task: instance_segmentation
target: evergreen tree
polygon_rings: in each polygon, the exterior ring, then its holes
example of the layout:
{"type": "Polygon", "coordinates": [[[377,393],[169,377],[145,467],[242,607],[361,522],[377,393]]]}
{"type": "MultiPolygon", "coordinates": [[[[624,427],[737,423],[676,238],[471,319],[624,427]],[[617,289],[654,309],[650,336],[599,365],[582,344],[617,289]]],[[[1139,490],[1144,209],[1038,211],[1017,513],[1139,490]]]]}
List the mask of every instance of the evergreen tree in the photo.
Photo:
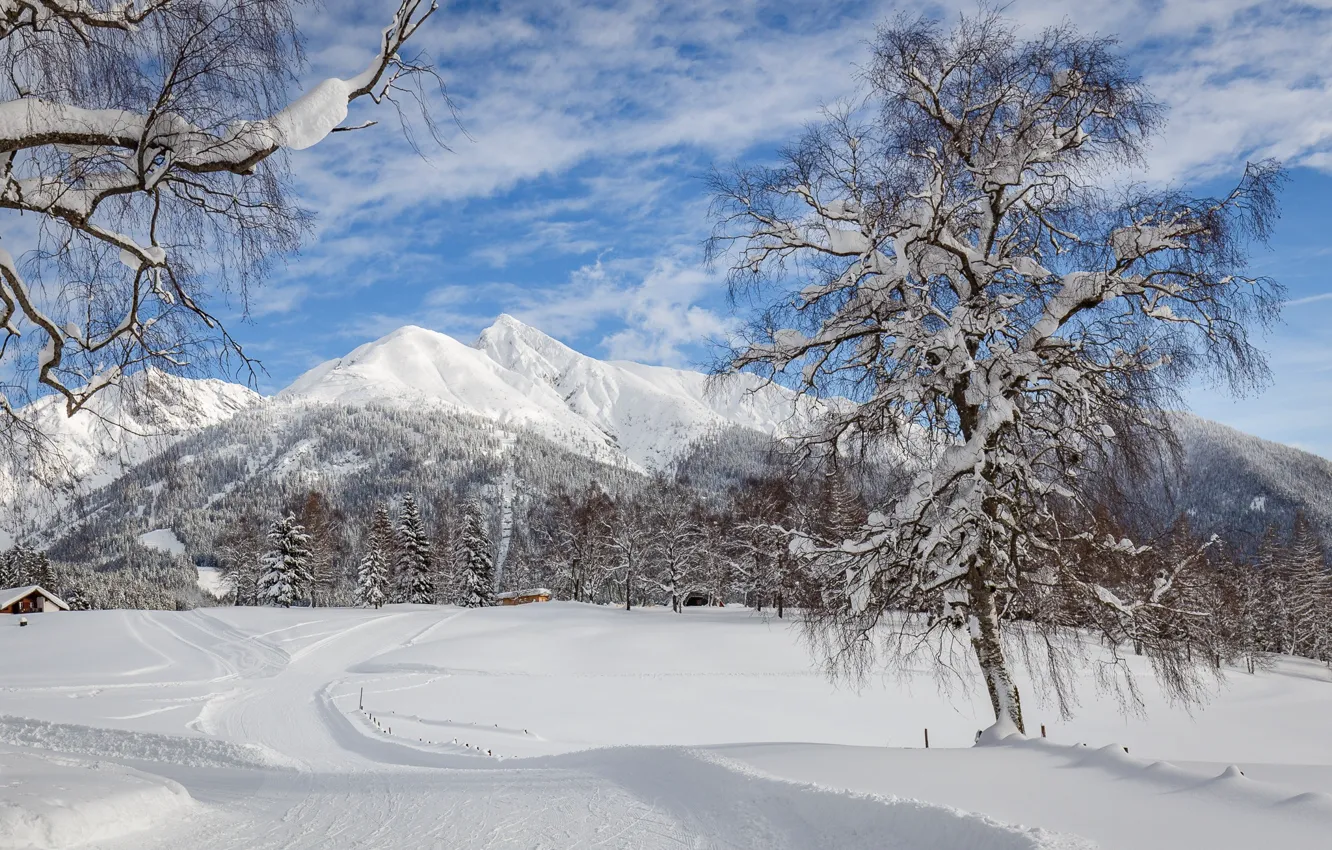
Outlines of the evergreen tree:
{"type": "Polygon", "coordinates": [[[54,593],[59,585],[59,581],[49,556],[45,551],[30,551],[29,564],[30,583],[39,585],[45,589],[54,593]]]}
{"type": "Polygon", "coordinates": [[[21,559],[21,547],[15,546],[0,554],[0,587],[5,589],[25,586],[22,580],[21,559]]]}
{"type": "Polygon", "coordinates": [[[820,483],[814,518],[815,531],[826,540],[837,543],[850,539],[858,532],[865,519],[866,512],[861,506],[859,496],[854,490],[846,472],[834,457],[820,483]]]}
{"type": "Polygon", "coordinates": [[[92,608],[92,603],[87,595],[80,588],[75,587],[66,591],[63,598],[71,611],[77,611],[88,610],[92,608]]]}
{"type": "Polygon", "coordinates": [[[435,598],[434,576],[430,542],[414,498],[409,494],[404,498],[397,531],[397,573],[405,601],[420,604],[434,604],[435,598]]]}
{"type": "Polygon", "coordinates": [[[290,512],[286,517],[277,520],[269,531],[268,540],[270,548],[263,558],[264,571],[260,581],[259,594],[262,604],[289,607],[308,592],[311,581],[310,570],[310,541],[308,535],[290,512]]]}
{"type": "Polygon", "coordinates": [[[366,607],[380,608],[387,600],[389,580],[387,550],[392,540],[393,530],[386,507],[381,505],[376,511],[368,541],[368,550],[359,564],[355,594],[359,604],[366,607]]]}
{"type": "Polygon", "coordinates": [[[460,575],[461,583],[460,604],[464,607],[486,607],[494,604],[494,594],[493,557],[491,553],[491,542],[485,529],[479,506],[473,501],[466,506],[463,531],[459,545],[460,575]]]}

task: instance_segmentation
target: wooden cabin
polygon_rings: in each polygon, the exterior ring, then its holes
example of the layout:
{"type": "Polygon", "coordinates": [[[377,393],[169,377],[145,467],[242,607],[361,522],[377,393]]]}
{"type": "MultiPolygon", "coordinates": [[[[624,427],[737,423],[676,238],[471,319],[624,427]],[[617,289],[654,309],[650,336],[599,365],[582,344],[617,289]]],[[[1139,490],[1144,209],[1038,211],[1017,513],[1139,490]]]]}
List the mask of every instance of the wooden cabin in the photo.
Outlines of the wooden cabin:
{"type": "Polygon", "coordinates": [[[30,586],[0,590],[0,614],[26,614],[70,610],[68,605],[58,597],[36,584],[30,586]]]}
{"type": "Polygon", "coordinates": [[[545,588],[533,588],[497,594],[496,599],[499,605],[515,605],[539,602],[549,602],[552,597],[552,591],[545,588]]]}

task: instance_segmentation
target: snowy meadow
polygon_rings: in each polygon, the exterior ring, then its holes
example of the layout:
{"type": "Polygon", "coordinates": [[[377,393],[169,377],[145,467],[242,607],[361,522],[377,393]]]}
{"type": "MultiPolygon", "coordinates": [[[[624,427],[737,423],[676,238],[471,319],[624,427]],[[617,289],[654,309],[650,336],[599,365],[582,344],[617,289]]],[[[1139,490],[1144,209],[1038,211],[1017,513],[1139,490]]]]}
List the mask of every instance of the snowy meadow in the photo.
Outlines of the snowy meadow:
{"type": "Polygon", "coordinates": [[[102,611],[47,617],[25,629],[5,629],[0,756],[6,790],[0,813],[0,842],[13,847],[480,847],[1069,848],[1320,847],[1332,822],[1332,745],[1322,733],[1326,668],[1293,660],[1253,675],[1231,670],[1206,707],[1189,712],[1170,706],[1147,684],[1148,716],[1126,718],[1086,680],[1078,716],[1064,722],[1028,681],[1028,712],[1048,736],[972,747],[976,730],[992,722],[988,702],[975,687],[942,693],[930,676],[871,681],[859,690],[835,686],[815,668],[792,625],[744,609],[622,610],[567,602],[484,609],[397,605],[375,610],[226,608],[181,612],[102,611]]]}

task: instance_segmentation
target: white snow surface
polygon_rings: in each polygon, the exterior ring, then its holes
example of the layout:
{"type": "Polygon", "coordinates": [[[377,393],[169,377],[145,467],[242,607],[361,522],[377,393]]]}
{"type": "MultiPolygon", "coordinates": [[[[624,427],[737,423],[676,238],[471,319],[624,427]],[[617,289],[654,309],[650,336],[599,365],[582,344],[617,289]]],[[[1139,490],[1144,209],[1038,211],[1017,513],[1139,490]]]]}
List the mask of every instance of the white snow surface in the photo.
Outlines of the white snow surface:
{"type": "Polygon", "coordinates": [[[195,803],[179,783],[110,762],[0,748],[0,834],[0,843],[7,848],[63,848],[88,846],[141,832],[174,818],[186,816],[195,803]]]}
{"type": "Polygon", "coordinates": [[[138,541],[146,547],[174,555],[183,555],[185,551],[185,545],[176,535],[173,530],[166,528],[150,530],[138,536],[138,541]]]}
{"type": "Polygon", "coordinates": [[[810,410],[797,410],[792,393],[777,387],[760,387],[757,379],[747,375],[712,385],[702,373],[626,362],[604,362],[580,353],[506,314],[483,332],[473,347],[446,335],[414,326],[403,327],[340,358],[325,362],[303,375],[277,396],[283,401],[416,406],[432,404],[533,430],[582,454],[642,470],[664,467],[693,441],[720,428],[739,426],[771,435],[783,435],[806,424],[810,410]]]}
{"type": "Polygon", "coordinates": [[[926,850],[1323,848],[1332,825],[1332,740],[1324,731],[1331,674],[1319,664],[1283,659],[1270,672],[1231,673],[1210,704],[1192,714],[1169,706],[1146,679],[1147,716],[1124,719],[1110,700],[1089,691],[1075,721],[1061,721],[1029,681],[1022,681],[1030,731],[1045,723],[1050,737],[971,748],[976,730],[987,723],[988,702],[977,686],[941,694],[930,679],[871,680],[860,690],[832,685],[816,670],[793,625],[742,609],[620,610],[562,602],[476,610],[392,605],[381,610],[220,608],[182,612],[98,611],[32,618],[28,628],[0,625],[0,845],[122,848],[581,847],[926,850]],[[920,747],[927,726],[933,749],[920,747]]]}

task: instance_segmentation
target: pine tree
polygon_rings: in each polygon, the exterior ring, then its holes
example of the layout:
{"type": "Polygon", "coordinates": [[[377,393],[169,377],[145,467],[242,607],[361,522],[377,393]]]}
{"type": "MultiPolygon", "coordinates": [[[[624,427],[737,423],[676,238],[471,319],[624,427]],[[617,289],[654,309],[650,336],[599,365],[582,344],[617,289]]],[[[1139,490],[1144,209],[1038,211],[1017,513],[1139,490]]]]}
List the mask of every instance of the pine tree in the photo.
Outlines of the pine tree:
{"type": "Polygon", "coordinates": [[[39,585],[48,591],[55,592],[58,586],[59,581],[49,557],[45,551],[38,550],[30,552],[30,583],[39,585]]]}
{"type": "Polygon", "coordinates": [[[466,506],[463,530],[459,546],[460,573],[461,583],[460,604],[464,607],[486,607],[494,604],[494,593],[493,559],[491,552],[491,542],[485,529],[479,506],[473,501],[466,506]]]}
{"type": "Polygon", "coordinates": [[[359,566],[355,594],[359,604],[366,607],[380,608],[386,601],[389,581],[387,551],[392,539],[393,530],[386,507],[381,505],[376,511],[368,541],[368,549],[359,566]]]}
{"type": "Polygon", "coordinates": [[[853,537],[863,524],[866,513],[861,506],[859,496],[854,490],[846,472],[834,456],[821,480],[814,519],[815,531],[830,542],[839,543],[853,537]]]}
{"type": "Polygon", "coordinates": [[[263,557],[263,574],[260,580],[259,594],[262,604],[287,607],[303,598],[308,591],[311,582],[310,569],[310,541],[308,535],[292,513],[275,522],[268,534],[269,550],[263,557]]]}
{"type": "Polygon", "coordinates": [[[71,611],[80,611],[92,609],[92,602],[84,592],[76,587],[66,591],[63,598],[71,611]]]}
{"type": "Polygon", "coordinates": [[[21,549],[17,545],[0,554],[0,588],[12,588],[24,586],[21,570],[21,549]]]}
{"type": "Polygon", "coordinates": [[[404,499],[398,525],[398,550],[397,571],[405,601],[420,604],[432,604],[436,601],[431,547],[417,504],[409,493],[404,499]]]}

